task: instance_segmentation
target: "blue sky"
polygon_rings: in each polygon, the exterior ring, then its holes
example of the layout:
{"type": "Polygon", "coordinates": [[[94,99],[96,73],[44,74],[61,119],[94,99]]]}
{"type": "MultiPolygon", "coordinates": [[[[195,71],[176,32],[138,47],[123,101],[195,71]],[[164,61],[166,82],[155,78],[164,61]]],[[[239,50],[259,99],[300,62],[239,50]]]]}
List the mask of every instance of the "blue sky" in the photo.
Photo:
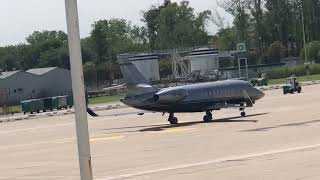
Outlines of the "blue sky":
{"type": "MultiPolygon", "coordinates": [[[[65,15],[64,0],[1,0],[0,13],[0,46],[12,45],[25,42],[25,37],[37,29],[39,31],[44,30],[61,30],[66,31],[66,24],[65,15]]],[[[94,21],[102,19],[119,18],[123,18],[132,21],[132,23],[139,25],[143,25],[140,20],[142,16],[141,10],[146,10],[152,5],[161,4],[163,0],[102,0],[78,0],[79,15],[81,36],[84,37],[88,36],[91,30],[91,25],[94,21]]],[[[190,0],[190,6],[194,7],[196,12],[202,11],[207,9],[211,10],[217,7],[215,0],[190,0]]],[[[221,13],[230,25],[232,17],[224,12],[224,11],[218,8],[221,13]]],[[[213,35],[216,31],[216,27],[210,23],[208,25],[208,31],[213,35]]],[[[176,2],[180,0],[172,0],[176,2]]]]}

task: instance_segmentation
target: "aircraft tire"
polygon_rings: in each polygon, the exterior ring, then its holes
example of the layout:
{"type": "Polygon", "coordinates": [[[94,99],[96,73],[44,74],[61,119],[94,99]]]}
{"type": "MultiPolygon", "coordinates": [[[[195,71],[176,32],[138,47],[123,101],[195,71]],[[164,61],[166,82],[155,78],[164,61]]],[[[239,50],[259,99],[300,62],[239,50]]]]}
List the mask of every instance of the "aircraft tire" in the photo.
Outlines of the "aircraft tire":
{"type": "Polygon", "coordinates": [[[245,112],[241,112],[241,116],[244,117],[246,116],[246,113],[245,112]]]}
{"type": "Polygon", "coordinates": [[[203,118],[204,122],[211,122],[213,120],[212,117],[208,116],[210,115],[205,115],[203,118]]]}
{"type": "Polygon", "coordinates": [[[302,91],[301,87],[298,87],[298,88],[297,92],[300,93],[301,93],[301,89],[302,91]]]}
{"type": "Polygon", "coordinates": [[[178,124],[178,118],[174,117],[169,119],[170,124],[174,125],[178,124]]]}

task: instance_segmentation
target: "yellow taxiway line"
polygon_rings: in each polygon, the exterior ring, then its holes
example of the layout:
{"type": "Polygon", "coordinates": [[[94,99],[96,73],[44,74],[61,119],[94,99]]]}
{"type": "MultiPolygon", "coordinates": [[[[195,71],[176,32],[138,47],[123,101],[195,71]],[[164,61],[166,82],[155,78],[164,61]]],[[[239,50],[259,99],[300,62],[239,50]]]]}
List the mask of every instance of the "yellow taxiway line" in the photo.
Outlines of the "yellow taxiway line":
{"type": "Polygon", "coordinates": [[[114,140],[122,139],[126,136],[120,136],[122,135],[118,136],[114,136],[104,137],[99,137],[91,138],[90,141],[91,142],[107,141],[114,140]]]}
{"type": "Polygon", "coordinates": [[[175,133],[179,133],[189,131],[194,129],[192,128],[169,128],[171,129],[167,129],[158,131],[153,131],[147,132],[145,133],[152,134],[164,134],[175,133]]]}

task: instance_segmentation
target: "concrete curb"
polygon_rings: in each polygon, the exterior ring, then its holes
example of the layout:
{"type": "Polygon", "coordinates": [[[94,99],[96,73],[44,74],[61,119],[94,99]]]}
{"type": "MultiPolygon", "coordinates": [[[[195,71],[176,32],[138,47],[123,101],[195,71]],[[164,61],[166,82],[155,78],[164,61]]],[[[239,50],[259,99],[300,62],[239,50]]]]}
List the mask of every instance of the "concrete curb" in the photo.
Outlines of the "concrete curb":
{"type": "MultiPolygon", "coordinates": [[[[67,115],[74,114],[74,110],[72,109],[71,111],[70,109],[65,111],[60,111],[50,112],[38,114],[33,114],[27,115],[6,117],[0,118],[0,123],[14,122],[17,121],[33,119],[41,118],[45,117],[62,116],[67,115]]],[[[119,109],[128,107],[129,106],[118,104],[114,104],[116,105],[112,105],[93,107],[89,107],[91,108],[95,111],[101,111],[115,109],[119,109]]]]}

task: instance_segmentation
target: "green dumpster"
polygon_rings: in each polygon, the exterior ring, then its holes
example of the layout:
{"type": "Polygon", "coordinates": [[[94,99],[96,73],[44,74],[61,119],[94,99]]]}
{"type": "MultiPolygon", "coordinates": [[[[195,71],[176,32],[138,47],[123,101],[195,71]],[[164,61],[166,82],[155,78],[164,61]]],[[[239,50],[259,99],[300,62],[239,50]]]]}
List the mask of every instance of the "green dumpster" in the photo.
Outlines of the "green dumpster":
{"type": "Polygon", "coordinates": [[[54,108],[52,108],[58,110],[59,108],[58,98],[56,97],[51,97],[53,105],[54,108]]]}
{"type": "Polygon", "coordinates": [[[65,108],[63,109],[67,109],[68,105],[67,104],[67,96],[59,96],[55,97],[57,100],[58,104],[58,108],[59,110],[65,108]]]}
{"type": "Polygon", "coordinates": [[[43,111],[47,111],[48,110],[53,111],[54,109],[58,109],[58,105],[57,100],[56,98],[48,97],[47,98],[43,98],[43,101],[44,107],[43,111]]]}
{"type": "Polygon", "coordinates": [[[67,104],[69,108],[72,108],[74,104],[73,97],[74,96],[67,96],[67,104]]]}
{"type": "Polygon", "coordinates": [[[21,100],[22,112],[25,114],[29,112],[29,113],[33,114],[35,112],[39,113],[40,111],[40,110],[44,109],[44,104],[42,99],[34,99],[30,100],[22,101],[21,100]]]}

